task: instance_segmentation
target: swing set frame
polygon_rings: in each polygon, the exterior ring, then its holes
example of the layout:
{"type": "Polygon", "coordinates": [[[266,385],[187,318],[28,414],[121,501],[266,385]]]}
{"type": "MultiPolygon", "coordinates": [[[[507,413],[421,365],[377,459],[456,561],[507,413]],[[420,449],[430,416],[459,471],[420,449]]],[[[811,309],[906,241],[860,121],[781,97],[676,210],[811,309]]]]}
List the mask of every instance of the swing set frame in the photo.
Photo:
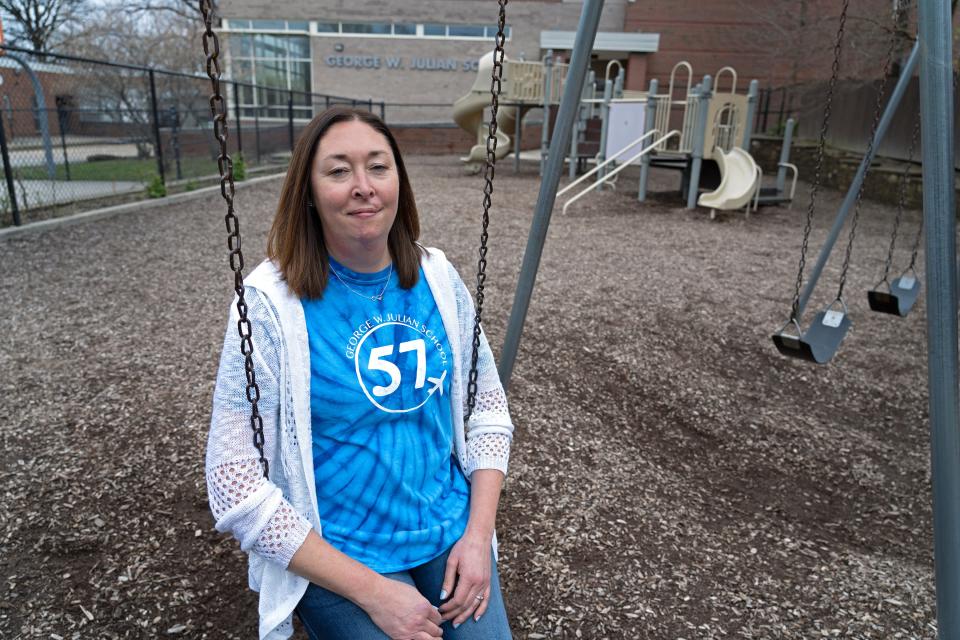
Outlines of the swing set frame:
{"type": "MultiPolygon", "coordinates": [[[[925,257],[928,364],[927,370],[929,406],[937,626],[940,638],[954,640],[960,638],[960,462],[960,374],[958,370],[958,282],[956,240],[956,207],[954,185],[954,95],[951,5],[945,0],[919,0],[917,41],[902,71],[901,75],[840,209],[803,293],[796,298],[791,320],[799,331],[799,320],[849,212],[858,200],[865,174],[898,106],[910,79],[919,64],[923,191],[923,227],[925,231],[925,257]]],[[[814,321],[821,320],[827,308],[814,321]]],[[[844,328],[832,335],[842,335],[844,328]]],[[[849,322],[844,310],[843,320],[849,322]]]]}

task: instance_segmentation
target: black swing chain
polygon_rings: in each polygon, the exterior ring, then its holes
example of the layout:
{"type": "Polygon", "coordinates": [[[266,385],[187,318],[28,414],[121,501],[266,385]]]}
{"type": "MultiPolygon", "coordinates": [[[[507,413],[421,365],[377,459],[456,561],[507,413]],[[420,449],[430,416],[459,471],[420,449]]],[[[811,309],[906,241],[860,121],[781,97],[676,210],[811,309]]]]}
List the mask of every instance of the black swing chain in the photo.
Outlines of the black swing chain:
{"type": "Polygon", "coordinates": [[[492,204],[493,183],[495,171],[498,126],[497,118],[503,71],[506,14],[505,10],[508,0],[499,0],[498,30],[496,35],[491,76],[491,113],[486,144],[486,161],[484,170],[483,211],[477,274],[477,282],[475,306],[475,318],[473,334],[471,361],[467,392],[467,420],[472,415],[476,402],[478,372],[477,367],[480,344],[482,307],[484,299],[484,291],[489,219],[489,210],[492,204]]]}
{"type": "Polygon", "coordinates": [[[202,38],[204,52],[206,56],[206,71],[211,81],[213,93],[209,100],[213,121],[214,134],[219,144],[218,168],[220,175],[221,194],[227,205],[225,221],[228,234],[229,262],[234,275],[234,286],[237,297],[237,308],[239,315],[237,326],[241,340],[240,344],[241,352],[245,359],[246,387],[246,397],[251,406],[250,422],[253,434],[253,443],[259,455],[264,478],[269,478],[269,465],[264,453],[264,441],[263,420],[258,409],[260,391],[256,381],[253,356],[252,327],[247,315],[248,309],[246,302],[242,271],[244,266],[241,244],[239,221],[234,212],[234,190],[233,161],[227,153],[227,106],[221,92],[221,71],[219,63],[220,45],[218,38],[212,27],[214,9],[212,0],[198,0],[205,28],[202,38]]]}
{"type": "MultiPolygon", "coordinates": [[[[892,265],[894,253],[898,235],[898,230],[901,223],[905,205],[906,191],[909,175],[921,131],[920,118],[918,114],[913,130],[908,153],[907,164],[900,178],[898,197],[898,208],[894,223],[888,252],[885,262],[883,277],[881,283],[887,282],[892,265]]],[[[913,267],[916,257],[916,252],[918,245],[918,240],[914,246],[914,251],[909,268],[913,267]]],[[[922,221],[917,235],[918,239],[922,232],[922,221]]]]}
{"type": "MultiPolygon", "coordinates": [[[[874,139],[883,110],[883,102],[886,92],[893,55],[897,44],[897,31],[892,29],[882,71],[881,82],[877,92],[874,115],[865,152],[864,158],[871,158],[874,150],[874,139]]],[[[860,183],[854,207],[854,212],[848,236],[848,241],[845,253],[836,299],[841,301],[849,269],[866,180],[870,168],[868,164],[865,168],[864,176],[860,183]]],[[[894,11],[893,18],[894,25],[898,24],[902,7],[898,6],[894,11]]]]}
{"type": "Polygon", "coordinates": [[[821,181],[824,151],[831,113],[834,90],[838,79],[841,53],[847,15],[850,0],[844,0],[839,19],[839,24],[833,48],[834,56],[824,109],[824,113],[818,140],[813,182],[810,187],[808,204],[794,297],[792,302],[790,322],[799,323],[799,306],[809,240],[812,229],[812,222],[816,206],[816,197],[821,181]]]}

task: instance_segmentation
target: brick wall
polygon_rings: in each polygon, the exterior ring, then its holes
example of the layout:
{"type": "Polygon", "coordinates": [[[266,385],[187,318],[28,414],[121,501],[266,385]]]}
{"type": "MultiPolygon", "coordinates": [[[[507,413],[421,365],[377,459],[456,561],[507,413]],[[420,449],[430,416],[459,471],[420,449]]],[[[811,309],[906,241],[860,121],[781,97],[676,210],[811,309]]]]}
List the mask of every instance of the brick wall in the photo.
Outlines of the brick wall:
{"type": "MultiPolygon", "coordinates": [[[[465,155],[475,143],[475,138],[456,126],[450,126],[391,125],[391,130],[396,138],[403,154],[458,154],[465,155]]],[[[521,144],[523,150],[539,149],[541,130],[538,124],[523,127],[521,144]]]]}
{"type": "MultiPolygon", "coordinates": [[[[10,144],[18,137],[34,137],[40,135],[36,123],[33,99],[34,95],[34,88],[29,76],[18,67],[1,67],[0,75],[0,107],[3,115],[6,135],[10,144]]],[[[44,96],[49,130],[53,136],[59,133],[59,124],[57,110],[57,97],[75,95],[79,80],[67,74],[40,70],[36,72],[44,96]]],[[[75,129],[79,126],[79,119],[76,113],[71,113],[67,124],[75,129]]]]}
{"type": "Polygon", "coordinates": [[[435,154],[466,153],[474,142],[473,137],[458,127],[454,126],[433,126],[429,127],[419,126],[391,125],[391,130],[396,138],[403,154],[435,154]]]}
{"type": "MultiPolygon", "coordinates": [[[[790,85],[829,78],[832,57],[832,44],[837,30],[839,3],[831,0],[755,0],[730,0],[723,2],[704,2],[697,0],[647,0],[626,5],[624,30],[660,33],[660,49],[647,57],[646,81],[653,77],[665,82],[674,64],[683,59],[692,64],[697,82],[705,74],[715,75],[720,67],[729,65],[736,69],[740,78],[739,91],[743,90],[750,79],[756,78],[765,86],[790,85]]],[[[863,0],[852,4],[848,16],[841,70],[842,77],[871,78],[879,75],[887,46],[890,0],[863,0]]],[[[910,48],[906,41],[900,49],[910,48]]],[[[646,86],[629,86],[640,90],[646,86]]],[[[904,31],[911,33],[909,24],[904,31]]]]}

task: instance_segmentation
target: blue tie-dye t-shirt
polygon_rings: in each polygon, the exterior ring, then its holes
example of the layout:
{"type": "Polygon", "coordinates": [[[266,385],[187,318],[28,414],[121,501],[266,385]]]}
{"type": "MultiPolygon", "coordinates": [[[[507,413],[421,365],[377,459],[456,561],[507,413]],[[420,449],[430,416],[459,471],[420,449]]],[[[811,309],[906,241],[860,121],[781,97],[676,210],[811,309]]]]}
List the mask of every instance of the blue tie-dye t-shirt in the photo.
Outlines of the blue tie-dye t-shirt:
{"type": "Polygon", "coordinates": [[[319,512],[324,538],[336,548],[380,573],[402,571],[432,560],[463,535],[469,512],[469,486],[454,458],[450,394],[453,360],[441,317],[422,271],[416,285],[408,290],[400,288],[397,275],[389,267],[377,273],[358,273],[330,260],[342,280],[331,273],[322,299],[302,299],[310,345],[312,445],[319,512]],[[368,299],[385,289],[382,301],[368,299]]]}

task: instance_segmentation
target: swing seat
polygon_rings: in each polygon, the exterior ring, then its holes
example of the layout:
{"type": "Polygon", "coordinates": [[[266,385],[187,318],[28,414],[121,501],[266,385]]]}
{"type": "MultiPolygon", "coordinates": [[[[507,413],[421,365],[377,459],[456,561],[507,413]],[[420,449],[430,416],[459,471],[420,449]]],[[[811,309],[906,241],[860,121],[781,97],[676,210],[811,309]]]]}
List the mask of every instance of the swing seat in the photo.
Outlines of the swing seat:
{"type": "Polygon", "coordinates": [[[783,355],[825,365],[832,359],[852,324],[845,306],[840,310],[832,309],[832,304],[817,314],[806,332],[801,331],[798,323],[794,320],[788,321],[772,338],[779,352],[783,355]],[[786,333],[785,329],[792,323],[796,330],[795,334],[786,333]]]}
{"type": "Polygon", "coordinates": [[[868,291],[868,299],[871,310],[883,313],[904,317],[908,314],[918,297],[921,289],[919,280],[913,275],[903,274],[888,284],[888,292],[880,289],[882,282],[873,290],[868,291]]]}

